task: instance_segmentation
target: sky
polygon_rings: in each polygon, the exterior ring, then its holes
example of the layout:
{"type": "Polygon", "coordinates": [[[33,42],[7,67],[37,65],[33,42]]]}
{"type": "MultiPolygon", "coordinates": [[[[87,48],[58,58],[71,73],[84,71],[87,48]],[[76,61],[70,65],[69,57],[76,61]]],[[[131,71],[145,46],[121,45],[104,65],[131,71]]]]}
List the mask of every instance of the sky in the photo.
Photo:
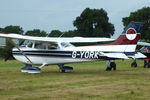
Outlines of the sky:
{"type": "Polygon", "coordinates": [[[67,31],[76,29],[73,25],[73,21],[75,20],[77,16],[81,16],[80,15],[85,8],[98,9],[99,9],[103,8],[107,13],[109,18],[109,22],[113,24],[114,24],[115,29],[115,33],[113,37],[115,38],[119,36],[123,30],[123,26],[122,19],[124,17],[128,17],[130,14],[130,12],[133,12],[144,7],[150,7],[150,0],[0,0],[0,27],[3,28],[6,26],[11,25],[18,25],[22,27],[25,32],[28,30],[36,29],[40,29],[45,31],[50,34],[51,30],[54,30],[67,31]]]}

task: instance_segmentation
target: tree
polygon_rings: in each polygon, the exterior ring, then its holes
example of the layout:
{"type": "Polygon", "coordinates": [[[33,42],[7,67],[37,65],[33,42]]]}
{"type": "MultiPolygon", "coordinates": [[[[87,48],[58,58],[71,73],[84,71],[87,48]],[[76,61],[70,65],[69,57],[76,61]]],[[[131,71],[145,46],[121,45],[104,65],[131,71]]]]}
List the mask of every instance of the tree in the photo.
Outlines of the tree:
{"type": "Polygon", "coordinates": [[[25,33],[25,35],[36,36],[43,37],[47,36],[46,32],[44,31],[39,30],[41,29],[33,29],[35,30],[30,30],[25,33]]]}
{"type": "Polygon", "coordinates": [[[129,16],[130,17],[124,17],[122,20],[124,26],[126,27],[128,24],[129,23],[132,21],[143,22],[144,22],[143,31],[142,29],[141,35],[141,39],[143,39],[150,40],[150,7],[145,7],[143,8],[138,10],[134,12],[131,12],[129,16]]]}
{"type": "Polygon", "coordinates": [[[3,31],[1,32],[7,33],[11,33],[22,34],[24,32],[22,28],[23,27],[18,26],[14,26],[10,25],[11,26],[7,26],[1,30],[3,31]]]}
{"type": "MultiPolygon", "coordinates": [[[[10,34],[9,33],[23,34],[24,31],[23,31],[22,27],[18,26],[14,26],[10,25],[11,26],[7,26],[1,30],[3,31],[2,32],[10,34]]],[[[1,54],[5,57],[5,60],[9,58],[12,58],[12,48],[14,47],[6,38],[6,46],[3,51],[5,51],[1,54]]]]}
{"type": "Polygon", "coordinates": [[[59,37],[64,34],[60,31],[58,30],[52,30],[48,36],[49,37],[59,37]]]}
{"type": "Polygon", "coordinates": [[[107,12],[103,9],[93,9],[87,8],[81,13],[82,14],[75,19],[77,20],[74,20],[73,24],[77,29],[78,36],[87,37],[109,37],[114,34],[114,28],[113,24],[112,24],[108,22],[109,20],[108,15],[107,17],[107,12]]]}
{"type": "Polygon", "coordinates": [[[0,28],[0,32],[2,32],[2,29],[4,28],[0,28]]]}
{"type": "Polygon", "coordinates": [[[75,37],[77,33],[77,30],[68,30],[70,31],[63,32],[63,36],[61,37],[75,37]]]}

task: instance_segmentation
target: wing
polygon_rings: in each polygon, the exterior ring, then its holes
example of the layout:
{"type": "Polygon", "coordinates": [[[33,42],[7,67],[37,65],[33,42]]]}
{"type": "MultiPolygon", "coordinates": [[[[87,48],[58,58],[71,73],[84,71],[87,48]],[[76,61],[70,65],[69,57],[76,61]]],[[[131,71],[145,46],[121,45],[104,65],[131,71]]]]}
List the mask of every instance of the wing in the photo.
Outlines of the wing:
{"type": "Polygon", "coordinates": [[[109,57],[107,58],[111,58],[122,59],[129,59],[128,56],[127,56],[123,53],[102,53],[103,55],[109,57]]]}
{"type": "Polygon", "coordinates": [[[146,46],[150,46],[150,43],[144,42],[138,42],[137,45],[146,46]]]}
{"type": "Polygon", "coordinates": [[[114,41],[114,39],[106,38],[84,38],[80,37],[66,38],[55,38],[45,37],[41,37],[27,36],[25,35],[13,34],[14,33],[10,34],[12,33],[8,34],[0,33],[0,37],[12,39],[16,39],[27,40],[37,41],[46,42],[54,42],[52,43],[65,42],[75,43],[79,43],[86,42],[84,43],[89,42],[101,42],[114,41]]]}
{"type": "Polygon", "coordinates": [[[127,59],[131,58],[136,59],[142,58],[146,58],[146,56],[139,52],[138,52],[133,55],[129,55],[127,56],[126,54],[122,53],[102,53],[103,55],[109,57],[107,58],[112,58],[123,59],[127,59]]]}
{"type": "Polygon", "coordinates": [[[131,57],[134,58],[138,59],[147,58],[145,55],[139,52],[138,52],[134,55],[136,56],[131,57]]]}

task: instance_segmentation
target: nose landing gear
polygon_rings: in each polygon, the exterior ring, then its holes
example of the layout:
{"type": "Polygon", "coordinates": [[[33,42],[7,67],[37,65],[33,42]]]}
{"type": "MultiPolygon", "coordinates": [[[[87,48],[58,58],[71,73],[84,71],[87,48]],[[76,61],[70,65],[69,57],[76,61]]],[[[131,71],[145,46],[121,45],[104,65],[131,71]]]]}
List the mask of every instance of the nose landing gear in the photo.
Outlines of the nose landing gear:
{"type": "Polygon", "coordinates": [[[45,66],[46,65],[48,64],[43,64],[39,67],[33,67],[32,65],[28,64],[26,64],[24,68],[23,66],[21,69],[21,72],[26,72],[32,74],[41,73],[41,68],[45,66]]]}
{"type": "Polygon", "coordinates": [[[31,65],[26,64],[25,67],[23,67],[21,68],[21,72],[25,72],[33,74],[37,73],[41,73],[41,69],[37,67],[34,67],[31,65]]]}

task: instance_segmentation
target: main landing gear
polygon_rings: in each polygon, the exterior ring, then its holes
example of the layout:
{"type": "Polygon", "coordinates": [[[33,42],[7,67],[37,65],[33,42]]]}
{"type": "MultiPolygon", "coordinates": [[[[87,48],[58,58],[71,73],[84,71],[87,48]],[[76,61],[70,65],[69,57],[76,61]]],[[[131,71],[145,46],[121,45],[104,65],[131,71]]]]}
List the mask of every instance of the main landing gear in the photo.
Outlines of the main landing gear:
{"type": "Polygon", "coordinates": [[[63,73],[69,72],[73,72],[73,67],[68,66],[64,66],[64,64],[59,64],[61,65],[58,65],[60,69],[60,72],[65,72],[63,73]]]}
{"type": "Polygon", "coordinates": [[[116,70],[116,65],[114,61],[115,60],[108,60],[106,63],[107,69],[106,67],[106,71],[110,71],[113,70],[111,69],[116,70]]]}
{"type": "Polygon", "coordinates": [[[131,64],[131,67],[137,67],[137,63],[135,59],[131,64]]]}

